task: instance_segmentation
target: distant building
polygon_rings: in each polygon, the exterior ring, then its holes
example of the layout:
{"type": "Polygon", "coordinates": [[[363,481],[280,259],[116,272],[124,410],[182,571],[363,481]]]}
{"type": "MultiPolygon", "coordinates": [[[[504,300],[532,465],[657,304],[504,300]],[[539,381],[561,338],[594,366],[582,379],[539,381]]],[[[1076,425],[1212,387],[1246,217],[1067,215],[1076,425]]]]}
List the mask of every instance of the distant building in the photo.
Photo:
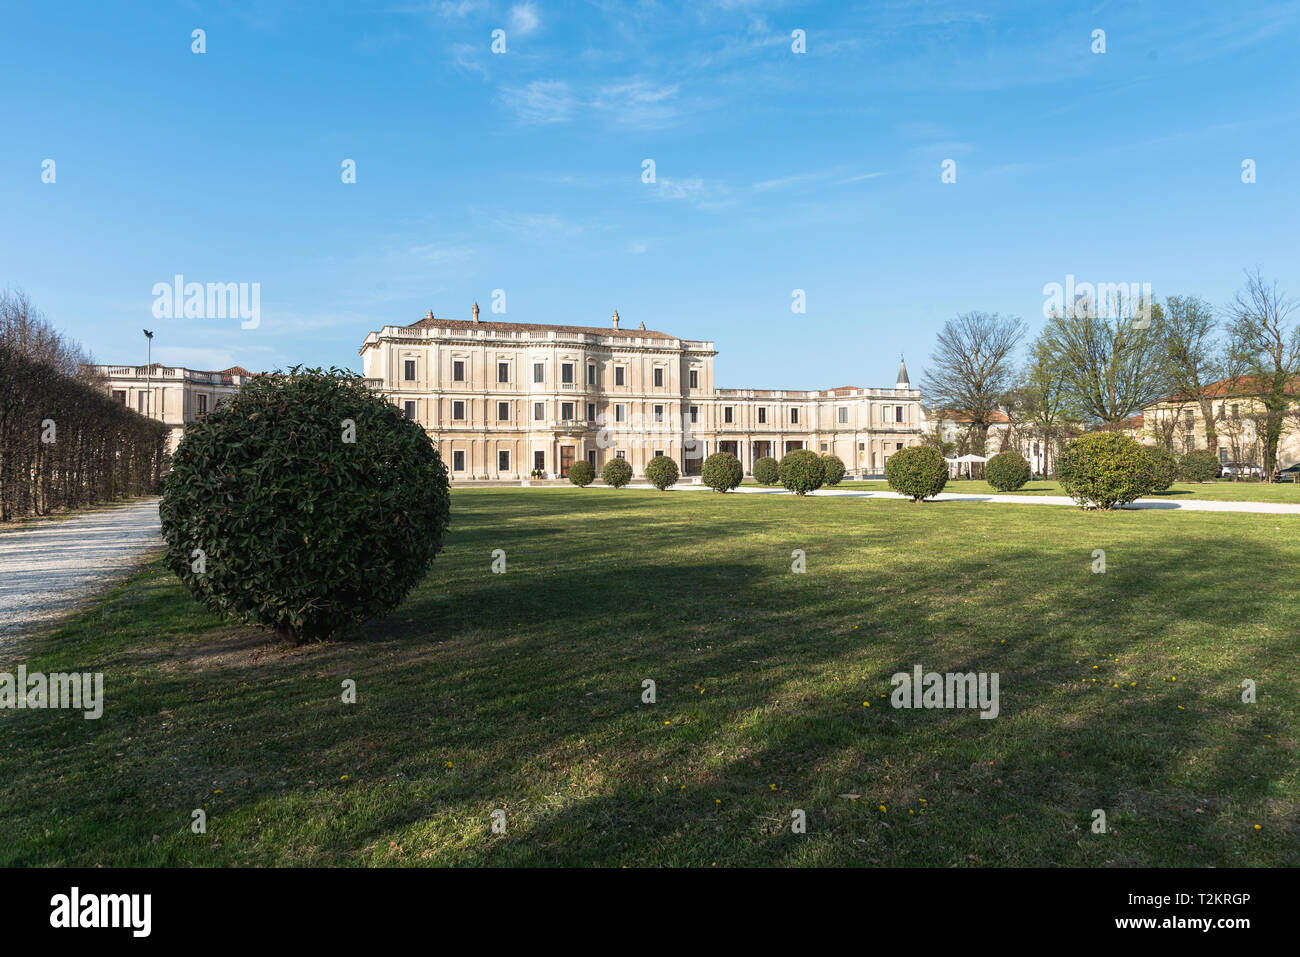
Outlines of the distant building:
{"type": "Polygon", "coordinates": [[[108,392],[116,400],[140,413],[162,422],[169,427],[167,453],[174,451],[186,424],[193,421],[238,391],[253,374],[238,366],[219,371],[201,371],[155,364],[151,366],[123,366],[101,365],[94,367],[108,379],[108,392]]]}
{"type": "Polygon", "coordinates": [[[639,476],[652,456],[661,453],[676,459],[685,475],[699,474],[704,457],[719,450],[735,454],[748,474],[756,460],[802,447],[839,456],[852,474],[879,473],[893,451],[922,442],[921,393],[911,387],[902,364],[894,388],[843,387],[821,391],[724,389],[714,386],[714,343],[651,330],[621,328],[617,311],[608,327],[480,321],[477,303],[471,321],[426,317],[414,323],[370,332],[360,348],[366,381],[421,425],[438,445],[453,479],[526,479],[535,471],[547,477],[565,477],[574,461],[586,460],[599,471],[610,458],[625,457],[639,476]]]}
{"type": "MultiPolygon", "coordinates": [[[[1217,455],[1222,465],[1231,462],[1264,466],[1262,438],[1264,409],[1257,388],[1249,378],[1236,381],[1225,380],[1213,383],[1207,387],[1217,439],[1217,455]]],[[[1171,396],[1152,404],[1139,416],[1140,440],[1149,444],[1164,444],[1178,454],[1209,447],[1205,418],[1199,401],[1187,396],[1171,396]]],[[[1286,468],[1300,462],[1300,405],[1294,405],[1283,419],[1276,464],[1278,468],[1286,468]]],[[[1286,395],[1300,399],[1300,379],[1287,386],[1286,395]]]]}

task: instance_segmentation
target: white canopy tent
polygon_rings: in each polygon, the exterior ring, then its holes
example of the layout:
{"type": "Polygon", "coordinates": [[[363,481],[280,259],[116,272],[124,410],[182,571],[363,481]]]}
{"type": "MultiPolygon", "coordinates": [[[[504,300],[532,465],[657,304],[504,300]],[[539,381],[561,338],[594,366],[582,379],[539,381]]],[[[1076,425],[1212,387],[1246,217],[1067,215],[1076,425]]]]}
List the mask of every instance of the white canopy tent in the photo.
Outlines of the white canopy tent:
{"type": "Polygon", "coordinates": [[[949,463],[950,474],[950,478],[955,478],[962,474],[962,465],[966,466],[964,470],[967,478],[970,478],[971,471],[970,466],[973,463],[984,463],[988,461],[987,457],[971,454],[967,454],[962,456],[954,458],[945,458],[945,461],[949,463]]]}

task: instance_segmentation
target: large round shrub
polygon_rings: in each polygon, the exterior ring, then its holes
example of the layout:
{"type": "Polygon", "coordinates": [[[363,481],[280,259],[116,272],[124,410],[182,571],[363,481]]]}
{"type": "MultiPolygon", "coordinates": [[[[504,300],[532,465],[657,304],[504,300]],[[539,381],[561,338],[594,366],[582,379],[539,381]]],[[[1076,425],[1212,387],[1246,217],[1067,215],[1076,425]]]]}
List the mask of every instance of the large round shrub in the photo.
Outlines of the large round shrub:
{"type": "Polygon", "coordinates": [[[992,456],[985,464],[985,478],[994,489],[1000,492],[1016,491],[1024,486],[1032,477],[1032,470],[1028,461],[1017,451],[1009,450],[992,456]]]}
{"type": "Polygon", "coordinates": [[[1068,494],[1085,507],[1107,510],[1133,501],[1151,491],[1156,480],[1153,460],[1135,440],[1118,432],[1084,434],[1068,444],[1057,461],[1056,475],[1068,494]]]}
{"type": "Polygon", "coordinates": [[[1150,491],[1158,492],[1168,490],[1177,478],[1178,472],[1178,460],[1172,452],[1162,446],[1154,446],[1142,445],[1142,449],[1151,461],[1153,477],[1153,482],[1150,491]]]}
{"type": "Polygon", "coordinates": [[[620,488],[628,484],[633,477],[633,470],[629,463],[624,458],[616,457],[607,462],[602,469],[601,476],[603,482],[611,487],[620,488]]]}
{"type": "Polygon", "coordinates": [[[673,485],[678,481],[680,474],[678,467],[675,461],[669,457],[661,455],[657,455],[647,464],[645,473],[648,481],[658,489],[662,491],[673,485]]]}
{"type": "Polygon", "coordinates": [[[932,446],[913,446],[895,452],[888,458],[885,469],[887,481],[891,488],[917,502],[938,494],[945,487],[948,477],[948,464],[939,449],[932,446]]]}
{"type": "Polygon", "coordinates": [[[837,485],[843,478],[846,472],[845,463],[835,455],[822,455],[822,459],[824,475],[824,486],[831,487],[837,485]]]}
{"type": "Polygon", "coordinates": [[[587,461],[577,461],[570,465],[568,472],[568,477],[571,483],[579,487],[585,487],[589,485],[594,481],[595,475],[594,469],[587,461]]]}
{"type": "Polygon", "coordinates": [[[822,458],[813,451],[806,449],[797,449],[787,453],[780,462],[778,470],[780,483],[788,490],[802,496],[821,487],[825,479],[825,470],[822,458]]]}
{"type": "Polygon", "coordinates": [[[1208,482],[1213,480],[1218,476],[1219,462],[1215,453],[1207,449],[1199,449],[1186,453],[1179,462],[1179,477],[1188,482],[1208,482]]]}
{"type": "Polygon", "coordinates": [[[743,478],[743,468],[736,456],[729,452],[716,452],[707,457],[702,468],[702,483],[720,492],[724,493],[739,486],[743,478]]]}
{"type": "Polygon", "coordinates": [[[779,483],[779,463],[774,457],[766,456],[758,459],[755,463],[753,469],[753,478],[762,485],[775,485],[779,483]]]}
{"type": "Polygon", "coordinates": [[[271,628],[291,642],[326,638],[347,626],[391,611],[426,574],[449,523],[450,499],[447,470],[423,429],[392,404],[372,393],[351,372],[295,369],[252,379],[236,395],[187,427],[164,483],[160,510],[167,563],[200,602],[224,617],[271,628]]]}

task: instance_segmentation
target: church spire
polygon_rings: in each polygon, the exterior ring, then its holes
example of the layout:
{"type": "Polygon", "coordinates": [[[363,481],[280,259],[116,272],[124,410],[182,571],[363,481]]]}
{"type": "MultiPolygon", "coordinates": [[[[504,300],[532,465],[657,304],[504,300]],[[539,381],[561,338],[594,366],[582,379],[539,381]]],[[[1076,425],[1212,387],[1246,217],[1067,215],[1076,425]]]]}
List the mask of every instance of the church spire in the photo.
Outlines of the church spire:
{"type": "Polygon", "coordinates": [[[911,387],[905,363],[902,354],[900,354],[900,365],[898,373],[898,378],[896,384],[896,389],[905,390],[910,390],[911,387]]]}

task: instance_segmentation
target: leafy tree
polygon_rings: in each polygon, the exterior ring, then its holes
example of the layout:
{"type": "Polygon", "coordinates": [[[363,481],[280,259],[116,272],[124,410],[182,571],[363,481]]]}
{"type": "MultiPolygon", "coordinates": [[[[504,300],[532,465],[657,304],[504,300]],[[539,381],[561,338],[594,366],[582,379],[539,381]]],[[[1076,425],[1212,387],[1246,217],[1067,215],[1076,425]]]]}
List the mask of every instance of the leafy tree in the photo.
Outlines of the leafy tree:
{"type": "Polygon", "coordinates": [[[160,512],[168,566],[203,604],[222,616],[271,628],[290,642],[327,638],[347,626],[392,611],[426,573],[440,546],[451,515],[447,470],[423,429],[393,405],[369,391],[361,378],[343,370],[294,369],[252,379],[235,396],[189,426],[173,457],[173,470],[165,480],[160,512]]]}
{"type": "MultiPolygon", "coordinates": [[[[1218,442],[1211,386],[1225,378],[1227,371],[1226,355],[1217,337],[1219,325],[1209,304],[1195,296],[1172,296],[1167,298],[1157,318],[1155,330],[1161,338],[1166,356],[1169,387],[1176,397],[1199,406],[1205,423],[1207,449],[1217,453],[1218,442]]],[[[1164,444],[1172,450],[1173,438],[1171,428],[1164,444]]],[[[1181,411],[1181,405],[1174,413],[1174,422],[1181,411]]]]}
{"type": "Polygon", "coordinates": [[[675,485],[681,475],[677,464],[670,456],[657,455],[647,464],[645,473],[648,481],[661,491],[675,485]]]}
{"type": "Polygon", "coordinates": [[[630,482],[633,476],[633,471],[629,463],[623,458],[615,457],[606,462],[601,473],[602,480],[605,484],[615,488],[622,488],[630,482]]]}
{"type": "Polygon", "coordinates": [[[573,485],[580,487],[585,487],[589,485],[594,481],[595,475],[594,469],[587,461],[576,461],[569,467],[568,478],[573,485]]]}
{"type": "Polygon", "coordinates": [[[1152,491],[1156,480],[1152,459],[1136,441],[1119,432],[1097,432],[1081,436],[1067,445],[1058,462],[1057,475],[1067,493],[1085,508],[1109,510],[1118,505],[1127,504],[1152,491]]]}
{"type": "Polygon", "coordinates": [[[1162,446],[1149,446],[1143,445],[1142,448],[1151,460],[1153,477],[1151,491],[1158,492],[1168,490],[1177,478],[1179,467],[1178,461],[1174,453],[1162,446]]]}
{"type": "Polygon", "coordinates": [[[804,496],[809,492],[821,487],[824,483],[825,473],[823,461],[818,454],[808,449],[796,449],[787,453],[779,463],[779,480],[784,487],[799,496],[804,496]]]}
{"type": "Polygon", "coordinates": [[[703,465],[701,475],[703,483],[716,491],[724,493],[739,486],[743,479],[743,468],[736,456],[729,452],[717,452],[708,456],[703,465]]]}
{"type": "Polygon", "coordinates": [[[773,457],[765,456],[758,459],[755,463],[753,470],[754,479],[761,484],[769,486],[778,484],[780,480],[779,471],[779,462],[773,457]]]}
{"type": "Polygon", "coordinates": [[[838,457],[833,455],[823,455],[822,459],[824,470],[824,486],[831,487],[838,485],[846,473],[845,463],[838,457]]]}
{"type": "Polygon", "coordinates": [[[992,487],[1001,492],[1015,491],[1023,487],[1032,478],[1032,470],[1028,461],[1018,451],[1008,450],[991,457],[985,465],[985,477],[992,487]]]}
{"type": "Polygon", "coordinates": [[[939,494],[945,486],[948,478],[948,465],[939,450],[930,446],[915,446],[896,451],[886,462],[886,479],[892,489],[911,498],[914,503],[939,494]]]}
{"type": "Polygon", "coordinates": [[[1218,474],[1219,462],[1215,453],[1199,448],[1188,453],[1179,460],[1179,475],[1184,481],[1193,482],[1207,482],[1213,480],[1218,474]]]}

